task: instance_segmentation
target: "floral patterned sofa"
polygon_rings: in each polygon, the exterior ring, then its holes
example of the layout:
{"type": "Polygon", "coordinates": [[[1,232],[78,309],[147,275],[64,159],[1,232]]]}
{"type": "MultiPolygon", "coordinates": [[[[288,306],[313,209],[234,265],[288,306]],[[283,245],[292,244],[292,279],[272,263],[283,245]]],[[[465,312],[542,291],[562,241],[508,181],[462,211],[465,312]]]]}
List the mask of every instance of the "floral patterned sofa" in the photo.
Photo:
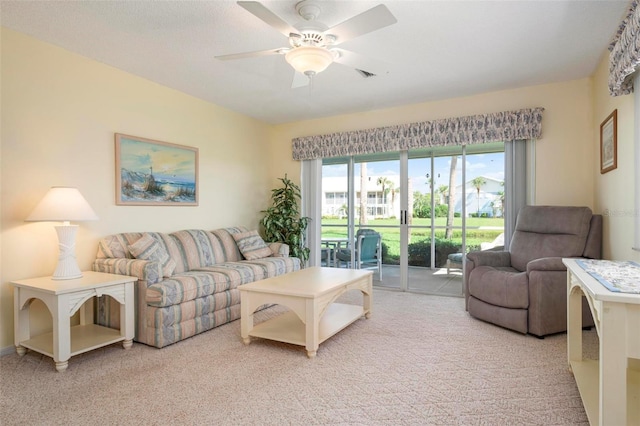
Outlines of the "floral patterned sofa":
{"type": "MultiPolygon", "coordinates": [[[[240,285],[294,271],[300,269],[300,259],[289,256],[289,246],[281,243],[265,243],[256,232],[243,227],[212,230],[183,230],[169,234],[153,232],[121,233],[105,237],[99,242],[97,255],[92,267],[94,271],[128,275],[138,277],[135,285],[136,341],[160,348],[234,320],[240,318],[240,285]]],[[[109,298],[102,298],[98,308],[98,323],[119,328],[119,303],[109,298]]]]}

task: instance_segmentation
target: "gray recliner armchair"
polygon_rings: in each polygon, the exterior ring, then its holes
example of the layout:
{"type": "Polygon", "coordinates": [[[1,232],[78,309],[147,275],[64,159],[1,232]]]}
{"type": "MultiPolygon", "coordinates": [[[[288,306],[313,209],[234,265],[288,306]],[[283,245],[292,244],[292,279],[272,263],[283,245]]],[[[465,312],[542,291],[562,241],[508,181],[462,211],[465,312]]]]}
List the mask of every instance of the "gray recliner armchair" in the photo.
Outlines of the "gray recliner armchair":
{"type": "MultiPolygon", "coordinates": [[[[602,232],[602,215],[594,215],[588,207],[526,206],[519,212],[514,233],[507,251],[480,251],[468,253],[465,274],[465,290],[466,308],[471,316],[512,330],[541,337],[551,334],[566,331],[567,323],[567,274],[562,259],[570,257],[601,258],[602,232]]],[[[583,300],[583,326],[593,326],[593,320],[587,303],[583,300]]]]}

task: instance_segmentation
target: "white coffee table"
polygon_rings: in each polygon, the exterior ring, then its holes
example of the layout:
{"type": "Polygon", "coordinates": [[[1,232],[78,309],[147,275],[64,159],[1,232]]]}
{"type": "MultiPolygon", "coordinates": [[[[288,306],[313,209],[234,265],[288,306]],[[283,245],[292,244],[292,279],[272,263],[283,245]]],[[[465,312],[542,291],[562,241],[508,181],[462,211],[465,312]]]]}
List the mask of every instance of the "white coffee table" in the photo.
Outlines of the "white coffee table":
{"type": "Polygon", "coordinates": [[[249,344],[251,336],[303,346],[306,348],[308,357],[315,357],[320,344],[363,316],[368,319],[371,314],[372,292],[372,271],[331,268],[312,267],[283,275],[239,286],[241,294],[241,335],[245,344],[249,344]],[[255,310],[266,304],[279,304],[291,309],[288,312],[254,326],[253,319],[255,310]],[[363,295],[363,306],[340,303],[334,303],[338,297],[349,290],[360,290],[363,295]]]}

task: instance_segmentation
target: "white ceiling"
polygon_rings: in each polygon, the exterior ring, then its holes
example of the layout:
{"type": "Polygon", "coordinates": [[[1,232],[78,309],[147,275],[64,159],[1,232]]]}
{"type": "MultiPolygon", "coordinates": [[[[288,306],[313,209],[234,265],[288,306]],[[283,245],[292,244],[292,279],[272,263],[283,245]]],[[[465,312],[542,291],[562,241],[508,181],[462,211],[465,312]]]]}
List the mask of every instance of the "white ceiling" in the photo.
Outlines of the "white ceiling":
{"type": "MultiPolygon", "coordinates": [[[[323,11],[318,19],[330,27],[381,3],[386,4],[398,23],[345,42],[340,47],[388,63],[389,74],[366,79],[351,68],[335,63],[314,78],[312,86],[292,89],[293,70],[281,55],[225,61],[217,60],[214,56],[288,46],[287,38],[232,1],[7,1],[1,0],[1,25],[120,69],[249,116],[274,124],[463,96],[506,89],[583,78],[592,74],[629,6],[629,0],[467,1],[319,1],[323,11]]],[[[261,2],[291,25],[301,20],[295,11],[296,0],[261,2]]]]}

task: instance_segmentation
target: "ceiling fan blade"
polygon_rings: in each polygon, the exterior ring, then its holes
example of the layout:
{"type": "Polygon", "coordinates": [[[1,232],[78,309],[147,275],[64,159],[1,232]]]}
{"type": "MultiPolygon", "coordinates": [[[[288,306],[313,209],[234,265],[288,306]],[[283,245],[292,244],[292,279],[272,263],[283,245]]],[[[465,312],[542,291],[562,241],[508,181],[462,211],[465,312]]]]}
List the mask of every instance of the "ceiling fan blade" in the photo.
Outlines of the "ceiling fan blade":
{"type": "Polygon", "coordinates": [[[389,73],[389,64],[378,60],[374,59],[343,49],[331,49],[339,52],[339,56],[333,61],[335,62],[370,74],[379,75],[384,75],[389,73]]]}
{"type": "Polygon", "coordinates": [[[283,48],[274,49],[259,51],[247,52],[234,54],[222,55],[213,57],[216,59],[223,60],[230,60],[241,59],[245,58],[266,56],[276,54],[280,54],[282,49],[283,48]]]}
{"type": "Polygon", "coordinates": [[[237,4],[260,19],[274,28],[287,37],[289,37],[289,33],[298,33],[298,31],[289,24],[260,3],[255,1],[238,1],[237,4]]]}
{"type": "Polygon", "coordinates": [[[386,6],[381,4],[349,19],[329,29],[324,33],[334,35],[336,39],[335,45],[339,44],[351,39],[379,29],[396,23],[397,19],[393,15],[386,6]]]}
{"type": "Polygon", "coordinates": [[[309,85],[310,81],[309,77],[302,73],[298,72],[294,72],[291,88],[296,89],[294,88],[304,87],[309,85]]]}

